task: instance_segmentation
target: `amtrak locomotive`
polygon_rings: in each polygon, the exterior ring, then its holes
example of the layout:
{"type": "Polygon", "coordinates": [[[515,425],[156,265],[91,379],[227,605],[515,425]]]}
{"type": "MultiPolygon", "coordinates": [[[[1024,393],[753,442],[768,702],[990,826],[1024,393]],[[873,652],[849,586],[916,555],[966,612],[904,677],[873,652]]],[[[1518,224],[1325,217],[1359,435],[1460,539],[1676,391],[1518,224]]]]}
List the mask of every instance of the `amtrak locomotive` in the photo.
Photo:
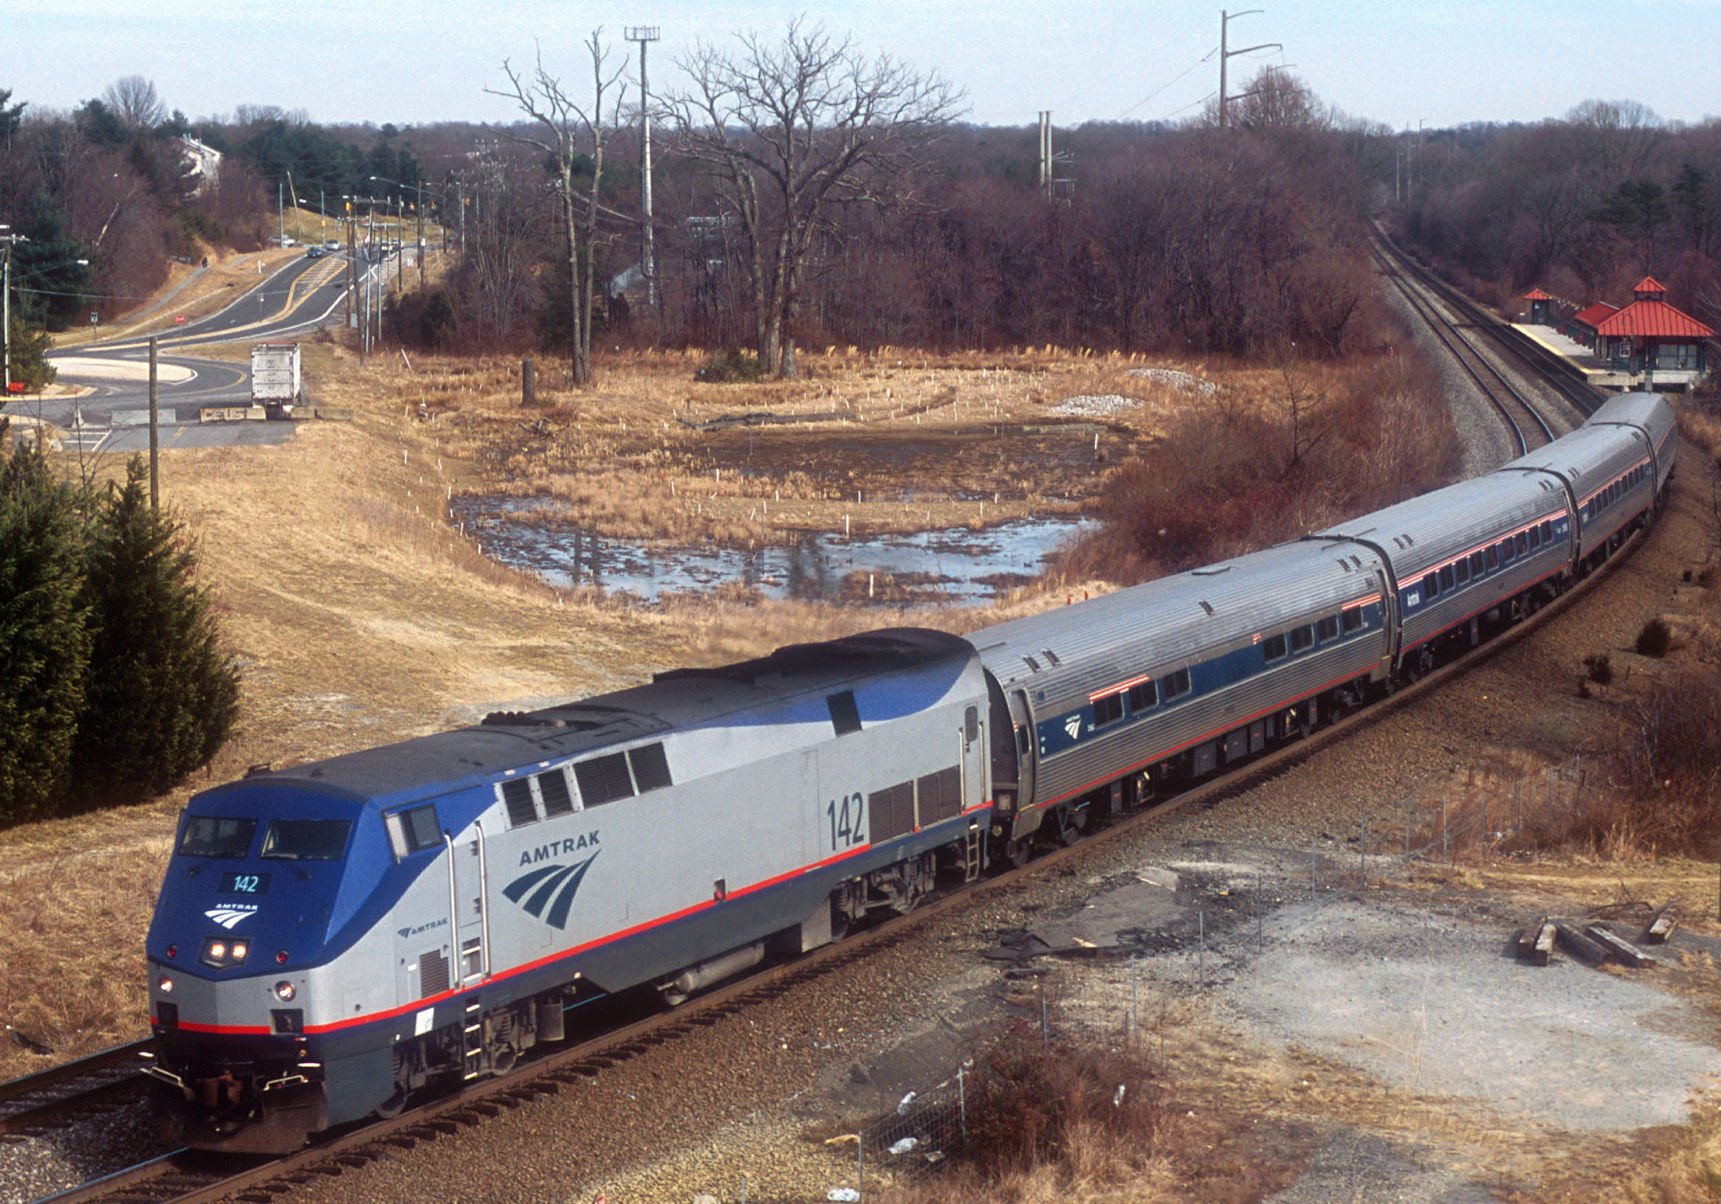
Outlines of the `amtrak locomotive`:
{"type": "Polygon", "coordinates": [[[503,1072],[536,1043],[563,1039],[565,1009],[602,994],[648,986],[670,1004],[766,959],[812,950],[879,910],[906,912],[937,883],[1024,861],[1037,841],[1075,839],[1092,814],[1121,812],[1336,718],[1538,607],[1611,553],[1630,529],[1654,517],[1674,468],[1674,416],[1663,398],[1639,393],[1607,401],[1583,428],[1497,471],[1264,551],[961,636],[896,628],[795,647],[722,669],[669,671],[636,688],[279,771],[260,772],[197,795],[186,808],[148,938],[154,1056],[169,1136],[200,1148],[286,1152],[328,1126],[401,1109],[418,1088],[503,1072]]]}

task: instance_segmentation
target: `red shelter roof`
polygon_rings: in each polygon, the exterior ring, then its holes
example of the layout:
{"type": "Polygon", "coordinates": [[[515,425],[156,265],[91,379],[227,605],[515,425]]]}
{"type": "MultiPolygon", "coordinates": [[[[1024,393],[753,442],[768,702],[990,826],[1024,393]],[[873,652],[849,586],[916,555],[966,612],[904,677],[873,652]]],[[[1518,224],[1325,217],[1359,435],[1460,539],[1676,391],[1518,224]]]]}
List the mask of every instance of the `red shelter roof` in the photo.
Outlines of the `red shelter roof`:
{"type": "Polygon", "coordinates": [[[1638,299],[1596,325],[1597,335],[1607,337],[1649,337],[1679,339],[1702,339],[1712,337],[1716,331],[1661,300],[1638,299]]]}
{"type": "Polygon", "coordinates": [[[1647,276],[1633,288],[1634,296],[1639,298],[1658,299],[1665,296],[1667,288],[1651,276],[1647,276]]]}
{"type": "Polygon", "coordinates": [[[1531,301],[1548,300],[1552,300],[1552,296],[1538,287],[1523,295],[1522,299],[1531,301]]]}
{"type": "Polygon", "coordinates": [[[1605,301],[1594,303],[1575,314],[1572,320],[1595,329],[1601,322],[1619,311],[1619,307],[1605,301]]]}

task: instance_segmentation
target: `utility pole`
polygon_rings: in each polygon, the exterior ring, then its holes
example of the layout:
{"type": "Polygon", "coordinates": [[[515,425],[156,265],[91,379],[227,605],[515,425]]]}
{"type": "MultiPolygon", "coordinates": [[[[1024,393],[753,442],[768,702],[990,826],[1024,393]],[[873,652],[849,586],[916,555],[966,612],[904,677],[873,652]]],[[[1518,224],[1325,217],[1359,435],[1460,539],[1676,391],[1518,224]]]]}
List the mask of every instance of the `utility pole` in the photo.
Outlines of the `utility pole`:
{"type": "Polygon", "coordinates": [[[640,76],[642,143],[642,190],[643,228],[641,270],[646,282],[648,308],[655,310],[657,303],[653,235],[651,135],[651,125],[647,76],[647,44],[660,39],[660,26],[638,26],[625,29],[625,40],[638,41],[640,48],[640,76]]]}
{"type": "Polygon", "coordinates": [[[159,509],[159,503],[158,370],[158,338],[152,335],[148,341],[149,468],[150,472],[150,501],[152,511],[159,509]]]}
{"type": "Polygon", "coordinates": [[[420,180],[417,190],[417,254],[421,293],[426,288],[425,261],[427,251],[424,230],[425,182],[420,180]]]}
{"type": "Polygon", "coordinates": [[[1277,48],[1283,50],[1281,43],[1264,43],[1232,51],[1228,49],[1228,26],[1229,20],[1248,15],[1261,14],[1265,11],[1256,9],[1232,13],[1221,10],[1220,84],[1218,98],[1219,125],[1222,129],[1228,127],[1227,100],[1227,65],[1230,57],[1251,53],[1258,50],[1277,48]]]}
{"type": "Polygon", "coordinates": [[[278,181],[278,208],[280,231],[278,246],[283,248],[287,245],[284,227],[284,182],[278,181]]]}
{"type": "Polygon", "coordinates": [[[1038,114],[1039,138],[1039,182],[1046,199],[1050,200],[1052,196],[1052,184],[1053,172],[1052,163],[1050,110],[1041,110],[1038,114]]]}
{"type": "Polygon", "coordinates": [[[10,233],[10,225],[0,225],[0,404],[10,397],[10,267],[12,248],[17,241],[24,240],[24,236],[10,233]]]}

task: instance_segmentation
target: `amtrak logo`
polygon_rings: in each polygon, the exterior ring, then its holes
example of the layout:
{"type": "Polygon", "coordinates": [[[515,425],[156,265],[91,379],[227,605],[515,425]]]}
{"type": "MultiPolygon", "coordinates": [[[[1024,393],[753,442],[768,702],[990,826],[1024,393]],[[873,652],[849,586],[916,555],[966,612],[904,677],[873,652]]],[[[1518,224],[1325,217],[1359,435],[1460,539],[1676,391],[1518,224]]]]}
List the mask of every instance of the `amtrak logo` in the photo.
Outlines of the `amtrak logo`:
{"type": "Polygon", "coordinates": [[[559,929],[565,929],[569,912],[584,876],[599,854],[594,852],[589,858],[571,865],[550,864],[523,874],[505,887],[503,893],[510,900],[521,905],[526,912],[559,929]]]}
{"type": "Polygon", "coordinates": [[[258,910],[257,905],[229,904],[210,909],[203,913],[207,918],[227,929],[231,930],[239,923],[258,910]]]}
{"type": "Polygon", "coordinates": [[[1064,729],[1067,735],[1071,740],[1075,740],[1079,737],[1082,725],[1080,714],[1071,716],[1065,720],[1064,729]]]}

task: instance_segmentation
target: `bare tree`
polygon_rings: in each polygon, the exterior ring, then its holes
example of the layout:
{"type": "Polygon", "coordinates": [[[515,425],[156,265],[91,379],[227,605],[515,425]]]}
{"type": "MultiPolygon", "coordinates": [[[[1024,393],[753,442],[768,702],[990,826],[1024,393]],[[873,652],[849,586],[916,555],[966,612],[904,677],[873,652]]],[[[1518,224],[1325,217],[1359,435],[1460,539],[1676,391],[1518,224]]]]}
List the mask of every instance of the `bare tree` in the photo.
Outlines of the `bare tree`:
{"type": "Polygon", "coordinates": [[[602,44],[600,27],[585,42],[592,64],[593,98],[589,109],[567,95],[559,79],[546,72],[540,48],[530,81],[504,60],[503,69],[510,85],[508,90],[486,90],[514,101],[543,131],[542,136],[534,137],[503,132],[510,140],[540,149],[548,156],[566,239],[569,272],[570,334],[570,361],[574,385],[584,387],[591,379],[590,340],[595,271],[595,247],[607,133],[619,122],[620,97],[609,128],[603,124],[604,94],[621,78],[621,67],[606,75],[607,50],[602,44]],[[575,190],[589,166],[590,178],[583,194],[575,190]]]}
{"type": "Polygon", "coordinates": [[[794,332],[814,238],[830,205],[858,202],[882,205],[902,197],[903,183],[919,149],[934,139],[958,112],[962,96],[935,74],[922,75],[885,56],[866,60],[846,37],[838,40],[796,18],[780,44],[767,44],[756,34],[739,35],[740,48],[730,53],[703,43],[677,63],[692,79],[692,91],[668,99],[682,153],[712,166],[725,205],[738,217],[746,245],[760,363],[783,379],[796,376],[794,332]]]}
{"type": "Polygon", "coordinates": [[[167,116],[166,106],[160,99],[153,81],[136,74],[122,77],[106,88],[103,94],[104,103],[120,122],[130,130],[148,132],[163,124],[167,116]]]}

